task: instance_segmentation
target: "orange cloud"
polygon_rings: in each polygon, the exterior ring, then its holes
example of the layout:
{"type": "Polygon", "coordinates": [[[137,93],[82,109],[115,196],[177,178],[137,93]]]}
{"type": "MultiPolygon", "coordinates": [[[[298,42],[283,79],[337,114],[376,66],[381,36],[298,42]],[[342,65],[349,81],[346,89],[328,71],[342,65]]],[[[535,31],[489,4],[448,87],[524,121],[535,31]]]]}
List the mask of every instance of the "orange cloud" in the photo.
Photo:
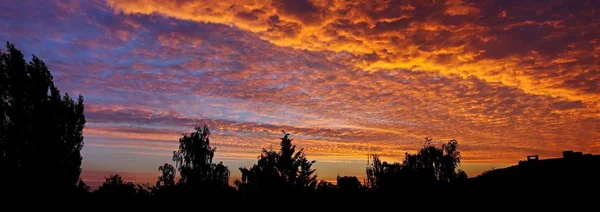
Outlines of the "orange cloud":
{"type": "MultiPolygon", "coordinates": [[[[572,77],[567,74],[557,77],[547,77],[535,73],[544,72],[564,73],[568,70],[579,72],[600,68],[593,56],[598,54],[597,49],[568,48],[580,42],[589,42],[588,38],[599,36],[598,32],[593,30],[597,20],[590,22],[576,22],[574,16],[554,10],[569,1],[557,3],[548,9],[529,9],[533,2],[515,5],[499,1],[497,8],[483,2],[451,1],[417,1],[409,3],[401,1],[281,1],[273,2],[265,0],[242,4],[236,1],[187,1],[131,0],[121,1],[107,0],[108,4],[117,11],[130,14],[159,14],[180,19],[234,26],[254,33],[276,45],[314,51],[348,52],[360,56],[375,54],[378,58],[351,64],[359,68],[372,71],[402,69],[421,71],[434,71],[448,76],[457,75],[464,78],[476,77],[489,83],[499,83],[505,86],[515,87],[529,94],[549,96],[574,101],[582,101],[595,107],[600,104],[600,95],[596,92],[590,92],[562,83],[572,77]],[[503,44],[508,48],[516,43],[511,34],[521,31],[544,35],[553,29],[572,32],[571,43],[553,40],[544,41],[533,37],[520,46],[512,46],[520,52],[495,47],[503,44]],[[565,48],[542,54],[538,51],[546,45],[558,45],[565,48]],[[499,14],[514,14],[510,20],[500,21],[495,18],[499,14]],[[518,10],[508,11],[511,6],[518,6],[518,10]],[[546,17],[537,21],[527,19],[540,17],[546,17]],[[502,57],[492,56],[503,53],[502,57]]],[[[577,1],[576,12],[587,17],[593,14],[594,9],[577,1]]]]}
{"type": "MultiPolygon", "coordinates": [[[[554,1],[541,7],[530,1],[300,1],[204,1],[123,0],[119,1],[63,1],[36,3],[37,7],[21,6],[17,2],[13,12],[0,14],[0,25],[13,30],[0,32],[0,37],[30,43],[28,50],[47,61],[61,90],[73,94],[82,93],[86,98],[86,119],[84,161],[92,169],[107,167],[124,170],[156,172],[156,166],[168,161],[182,132],[188,132],[197,124],[208,124],[213,132],[213,143],[218,149],[216,158],[225,160],[232,170],[253,163],[261,148],[277,147],[282,129],[291,133],[299,147],[305,147],[311,158],[327,164],[323,168],[335,173],[321,173],[326,177],[334,177],[341,164],[352,164],[349,173],[363,173],[367,153],[379,153],[387,160],[401,160],[405,152],[418,150],[426,136],[439,140],[458,139],[465,164],[512,164],[530,154],[538,154],[542,157],[558,156],[563,149],[599,153],[600,119],[598,102],[600,75],[597,61],[600,56],[597,4],[580,1],[554,1]],[[17,22],[31,17],[43,17],[40,24],[17,22]],[[54,8],[59,15],[53,19],[47,16],[48,8],[54,8]]],[[[480,172],[483,165],[473,165],[475,172],[480,172]]]]}

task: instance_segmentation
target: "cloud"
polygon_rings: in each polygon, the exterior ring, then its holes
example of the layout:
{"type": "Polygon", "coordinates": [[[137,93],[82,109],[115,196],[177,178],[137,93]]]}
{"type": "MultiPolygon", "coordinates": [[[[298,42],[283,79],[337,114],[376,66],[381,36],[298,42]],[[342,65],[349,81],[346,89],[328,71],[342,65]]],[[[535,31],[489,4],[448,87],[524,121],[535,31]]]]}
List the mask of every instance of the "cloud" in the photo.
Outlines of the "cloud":
{"type": "Polygon", "coordinates": [[[367,153],[378,153],[390,160],[401,160],[405,151],[415,151],[427,136],[440,141],[456,138],[461,145],[465,164],[514,164],[525,155],[558,156],[564,148],[597,153],[600,132],[592,127],[600,125],[598,60],[600,47],[597,28],[597,5],[575,0],[568,8],[560,0],[541,7],[533,2],[521,1],[286,1],[255,1],[242,5],[235,1],[191,1],[126,0],[122,1],[48,1],[36,6],[36,1],[21,1],[17,4],[0,6],[10,12],[1,14],[0,25],[10,30],[0,32],[0,39],[8,39],[29,54],[34,53],[48,63],[60,91],[85,95],[87,124],[85,131],[84,165],[91,171],[106,167],[118,171],[132,170],[152,174],[158,165],[170,160],[169,154],[177,147],[177,139],[198,124],[208,124],[213,132],[213,144],[219,149],[216,157],[232,164],[230,168],[251,164],[262,148],[277,147],[282,129],[290,132],[300,147],[305,147],[311,158],[328,163],[349,161],[364,164],[367,153]]]}
{"type": "Polygon", "coordinates": [[[600,102],[600,96],[595,92],[591,92],[563,83],[572,77],[566,72],[583,72],[600,68],[596,62],[598,53],[596,38],[599,32],[594,28],[600,22],[594,14],[598,6],[588,1],[557,1],[545,8],[536,7],[534,2],[492,1],[479,2],[463,1],[417,1],[413,2],[397,1],[275,1],[257,1],[250,4],[240,5],[233,1],[182,1],[174,2],[155,0],[135,0],[119,1],[107,0],[108,4],[117,11],[129,14],[159,14],[184,20],[222,24],[238,27],[256,34],[275,45],[317,51],[348,52],[360,56],[376,53],[380,59],[351,64],[356,67],[374,71],[397,69],[408,69],[422,71],[433,71],[446,75],[458,75],[464,78],[472,76],[490,83],[499,83],[505,86],[515,87],[529,94],[549,96],[575,101],[583,101],[596,107],[600,102]],[[497,19],[497,14],[504,14],[502,19],[497,19]],[[563,9],[568,2],[568,9],[563,9]]]}

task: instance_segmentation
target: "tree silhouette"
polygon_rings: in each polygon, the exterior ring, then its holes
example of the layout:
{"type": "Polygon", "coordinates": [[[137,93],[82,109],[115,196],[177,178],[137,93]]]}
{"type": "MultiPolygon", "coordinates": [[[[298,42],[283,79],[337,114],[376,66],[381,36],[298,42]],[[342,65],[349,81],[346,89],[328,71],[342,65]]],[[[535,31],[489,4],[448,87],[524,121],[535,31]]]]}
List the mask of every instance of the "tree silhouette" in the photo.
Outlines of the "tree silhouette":
{"type": "Polygon", "coordinates": [[[456,172],[455,179],[454,177],[453,182],[458,183],[464,183],[468,180],[468,176],[466,172],[464,170],[460,169],[456,172]]]}
{"type": "Polygon", "coordinates": [[[228,185],[229,183],[230,172],[227,166],[224,165],[223,162],[219,162],[218,164],[211,164],[211,170],[212,170],[211,174],[212,174],[211,178],[215,183],[224,185],[228,185]]]}
{"type": "Polygon", "coordinates": [[[467,177],[465,172],[457,168],[460,164],[460,160],[461,156],[458,150],[458,142],[455,140],[451,140],[444,144],[439,148],[433,147],[431,138],[426,138],[425,144],[422,149],[415,154],[406,153],[405,158],[402,164],[398,163],[390,164],[386,162],[382,162],[377,155],[372,155],[372,161],[367,168],[367,176],[369,185],[374,189],[386,191],[415,190],[426,191],[437,188],[439,186],[444,186],[456,181],[464,181],[467,177]]]}
{"type": "Polygon", "coordinates": [[[438,180],[445,183],[449,183],[457,178],[459,173],[461,174],[461,178],[467,175],[463,170],[457,170],[457,168],[460,164],[461,156],[460,152],[458,150],[458,141],[453,139],[442,145],[443,153],[440,160],[440,168],[438,176],[438,180]]]}
{"type": "Polygon", "coordinates": [[[74,194],[79,195],[85,195],[89,193],[90,192],[90,188],[86,183],[81,180],[79,180],[75,189],[74,194]]]}
{"type": "Polygon", "coordinates": [[[362,191],[362,186],[359,180],[356,176],[338,176],[337,179],[337,187],[339,188],[340,192],[355,192],[362,191]]]}
{"type": "Polygon", "coordinates": [[[212,148],[210,145],[210,132],[206,124],[203,128],[195,127],[195,131],[190,134],[186,134],[181,138],[179,140],[179,150],[173,152],[173,159],[176,163],[176,166],[180,173],[181,177],[179,183],[190,187],[207,186],[214,188],[220,188],[229,187],[229,182],[230,172],[227,166],[224,166],[222,162],[218,164],[213,164],[212,162],[216,148],[212,148]]]}
{"type": "Polygon", "coordinates": [[[366,172],[367,176],[367,183],[369,187],[375,190],[382,190],[386,191],[393,190],[397,190],[402,188],[402,182],[398,180],[402,179],[402,164],[396,163],[390,164],[386,162],[382,162],[379,158],[379,156],[374,154],[370,156],[366,172]]]}
{"type": "Polygon", "coordinates": [[[316,192],[323,193],[328,193],[337,191],[337,186],[336,186],[330,182],[324,181],[326,180],[321,180],[318,184],[316,190],[316,192]]]}
{"type": "Polygon", "coordinates": [[[122,177],[118,174],[114,174],[106,178],[104,183],[96,190],[95,189],[94,194],[102,196],[121,197],[131,197],[137,195],[138,189],[134,183],[124,181],[122,177]]]}
{"type": "Polygon", "coordinates": [[[160,166],[158,170],[162,172],[161,176],[158,177],[158,181],[156,183],[156,187],[167,187],[174,186],[175,184],[175,174],[176,170],[175,169],[171,164],[166,163],[162,166],[160,166]]]}
{"type": "Polygon", "coordinates": [[[80,152],[83,146],[83,136],[82,131],[86,122],[84,114],[83,96],[79,96],[76,102],[66,93],[63,97],[54,85],[52,75],[43,61],[34,56],[30,62],[25,61],[22,53],[11,44],[7,43],[7,52],[0,51],[0,104],[0,165],[0,169],[12,174],[0,174],[0,189],[5,191],[18,188],[20,190],[36,189],[40,191],[51,191],[56,190],[71,191],[75,189],[80,181],[81,165],[82,158],[80,152]]]}
{"type": "Polygon", "coordinates": [[[284,133],[283,139],[281,137],[280,149],[278,152],[264,149],[259,157],[258,162],[249,169],[244,167],[240,168],[242,175],[241,181],[235,183],[242,192],[260,192],[279,191],[288,192],[297,191],[302,192],[315,190],[317,185],[317,177],[314,173],[316,170],[311,167],[316,161],[310,161],[306,158],[303,148],[296,152],[296,146],[291,144],[293,139],[289,138],[290,133],[284,133]]]}

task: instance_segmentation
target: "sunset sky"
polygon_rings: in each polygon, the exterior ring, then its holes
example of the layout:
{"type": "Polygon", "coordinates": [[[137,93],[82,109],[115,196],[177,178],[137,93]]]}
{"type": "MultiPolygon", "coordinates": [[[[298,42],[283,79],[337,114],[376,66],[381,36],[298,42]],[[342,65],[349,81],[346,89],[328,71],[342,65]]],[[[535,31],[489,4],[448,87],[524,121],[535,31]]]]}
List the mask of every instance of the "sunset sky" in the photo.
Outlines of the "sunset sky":
{"type": "Polygon", "coordinates": [[[179,137],[197,125],[207,124],[212,131],[212,145],[217,148],[215,159],[229,165],[233,180],[241,176],[238,167],[253,165],[262,148],[277,148],[283,130],[291,133],[296,145],[305,148],[309,159],[317,160],[316,166],[319,179],[333,180],[338,174],[364,176],[368,155],[375,153],[390,161],[401,161],[405,152],[413,152],[423,145],[424,137],[432,137],[437,143],[457,138],[462,154],[462,167],[471,177],[491,168],[514,164],[532,154],[538,154],[541,158],[558,157],[566,149],[600,154],[600,1],[567,0],[559,1],[485,0],[481,1],[453,0],[444,1],[366,0],[362,1],[258,0],[221,1],[163,0],[0,0],[0,41],[13,43],[28,57],[34,54],[46,62],[59,89],[72,95],[82,94],[85,99],[85,114],[88,122],[84,131],[83,180],[94,187],[111,173],[121,173],[126,180],[153,184],[159,174],[158,166],[170,161],[179,137]]]}

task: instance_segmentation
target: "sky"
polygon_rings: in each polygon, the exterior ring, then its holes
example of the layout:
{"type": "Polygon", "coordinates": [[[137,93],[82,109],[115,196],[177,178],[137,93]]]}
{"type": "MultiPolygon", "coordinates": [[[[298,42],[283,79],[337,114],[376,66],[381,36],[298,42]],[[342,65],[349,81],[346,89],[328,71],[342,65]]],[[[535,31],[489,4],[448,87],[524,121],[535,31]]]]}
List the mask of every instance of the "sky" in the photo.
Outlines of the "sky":
{"type": "Polygon", "coordinates": [[[196,125],[208,125],[212,132],[211,143],[216,149],[215,162],[222,161],[230,168],[232,180],[240,177],[238,168],[254,164],[262,148],[277,148],[284,130],[290,133],[296,145],[306,151],[308,159],[315,160],[319,179],[334,180],[337,175],[354,175],[364,177],[368,154],[378,154],[386,161],[401,161],[406,151],[413,153],[431,136],[437,145],[454,138],[459,141],[463,168],[471,177],[494,167],[506,167],[535,153],[542,158],[557,157],[566,149],[600,154],[600,2],[579,0],[528,1],[514,0],[417,0],[328,1],[290,0],[193,1],[189,0],[0,0],[0,41],[13,43],[27,56],[34,54],[46,62],[59,89],[72,95],[84,95],[87,122],[84,132],[82,179],[95,187],[109,174],[120,173],[126,180],[153,184],[159,174],[158,166],[170,161],[182,133],[190,133],[196,125]]]}

